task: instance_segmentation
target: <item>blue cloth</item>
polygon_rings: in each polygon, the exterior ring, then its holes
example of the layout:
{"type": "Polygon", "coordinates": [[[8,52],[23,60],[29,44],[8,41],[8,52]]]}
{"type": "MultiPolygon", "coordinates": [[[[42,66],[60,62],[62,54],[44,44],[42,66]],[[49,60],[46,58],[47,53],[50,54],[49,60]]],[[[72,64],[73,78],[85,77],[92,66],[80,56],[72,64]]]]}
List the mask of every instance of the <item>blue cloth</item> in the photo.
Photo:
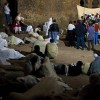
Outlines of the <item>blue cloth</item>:
{"type": "Polygon", "coordinates": [[[77,49],[79,49],[80,44],[82,44],[82,48],[83,50],[85,46],[84,41],[84,36],[82,37],[78,37],[77,35],[77,49]]]}
{"type": "Polygon", "coordinates": [[[5,14],[7,25],[11,24],[10,23],[10,14],[5,14]]]}
{"type": "Polygon", "coordinates": [[[51,38],[55,40],[54,41],[56,44],[58,32],[52,32],[51,34],[51,38]]]}
{"type": "Polygon", "coordinates": [[[98,32],[95,32],[94,39],[94,44],[98,44],[98,32]]]}

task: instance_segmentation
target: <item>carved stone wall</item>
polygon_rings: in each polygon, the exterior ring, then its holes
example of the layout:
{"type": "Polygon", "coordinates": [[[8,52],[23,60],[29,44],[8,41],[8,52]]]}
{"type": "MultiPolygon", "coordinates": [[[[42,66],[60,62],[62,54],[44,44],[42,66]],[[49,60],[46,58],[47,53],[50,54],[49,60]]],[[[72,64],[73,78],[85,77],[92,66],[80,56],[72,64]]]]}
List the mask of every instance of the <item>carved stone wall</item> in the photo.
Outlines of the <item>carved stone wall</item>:
{"type": "Polygon", "coordinates": [[[100,7],[100,0],[84,0],[84,6],[87,7],[92,8],[96,8],[100,7]]]}
{"type": "MultiPolygon", "coordinates": [[[[33,26],[37,26],[35,25],[40,24],[46,21],[51,17],[54,17],[57,21],[61,28],[62,27],[66,27],[70,19],[71,20],[77,20],[77,4],[80,5],[80,0],[18,0],[18,12],[21,12],[24,18],[25,16],[27,23],[29,23],[33,25],[33,26]]],[[[94,5],[94,7],[97,6],[99,7],[100,3],[100,0],[84,0],[84,6],[87,7],[92,8],[94,5]]],[[[3,6],[3,5],[6,0],[0,0],[0,5],[3,6]]],[[[0,11],[2,14],[2,7],[0,7],[0,11]]]]}
{"type": "Polygon", "coordinates": [[[78,4],[78,5],[80,4],[80,0],[19,0],[18,3],[19,12],[23,13],[21,14],[25,16],[26,16],[28,22],[30,22],[34,25],[33,26],[46,21],[51,17],[54,17],[57,21],[61,28],[62,27],[66,27],[67,23],[68,25],[69,20],[77,20],[77,9],[76,5],[78,4]]]}
{"type": "Polygon", "coordinates": [[[99,0],[93,0],[92,3],[92,7],[95,8],[99,7],[99,0]]]}

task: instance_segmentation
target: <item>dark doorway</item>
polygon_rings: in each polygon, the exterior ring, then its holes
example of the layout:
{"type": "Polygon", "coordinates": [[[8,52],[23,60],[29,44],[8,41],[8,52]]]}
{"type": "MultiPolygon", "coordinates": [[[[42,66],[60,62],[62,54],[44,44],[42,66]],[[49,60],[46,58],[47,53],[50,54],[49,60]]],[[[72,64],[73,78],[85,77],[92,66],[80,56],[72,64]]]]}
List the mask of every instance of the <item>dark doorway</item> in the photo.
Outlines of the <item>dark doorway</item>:
{"type": "Polygon", "coordinates": [[[99,4],[99,0],[93,0],[92,3],[92,7],[94,8],[98,8],[99,4]]]}
{"type": "Polygon", "coordinates": [[[80,6],[83,6],[84,8],[84,0],[80,0],[80,6]]]}
{"type": "Polygon", "coordinates": [[[14,21],[17,15],[18,7],[18,0],[6,0],[8,1],[11,12],[11,14],[10,12],[12,19],[12,23],[14,21]]]}

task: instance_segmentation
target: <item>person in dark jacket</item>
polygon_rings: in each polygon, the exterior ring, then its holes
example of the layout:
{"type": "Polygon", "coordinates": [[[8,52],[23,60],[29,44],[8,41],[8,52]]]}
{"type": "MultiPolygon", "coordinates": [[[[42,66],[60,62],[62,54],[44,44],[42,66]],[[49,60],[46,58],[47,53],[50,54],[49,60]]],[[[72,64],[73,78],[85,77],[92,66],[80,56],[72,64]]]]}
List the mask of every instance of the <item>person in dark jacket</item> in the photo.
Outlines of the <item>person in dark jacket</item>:
{"type": "Polygon", "coordinates": [[[82,72],[82,68],[83,62],[81,61],[79,61],[75,64],[77,65],[71,66],[73,65],[69,65],[68,74],[70,76],[77,76],[81,74],[82,72]]]}
{"type": "Polygon", "coordinates": [[[51,38],[54,39],[55,44],[57,40],[57,37],[59,30],[58,24],[57,24],[55,19],[54,19],[52,24],[50,26],[50,30],[48,31],[51,31],[51,38]]]}
{"type": "Polygon", "coordinates": [[[67,77],[67,75],[72,76],[77,76],[81,74],[82,72],[82,68],[83,62],[81,61],[77,61],[76,65],[74,65],[68,64],[70,65],[62,64],[54,64],[54,68],[57,74],[65,74],[67,77]]]}
{"type": "Polygon", "coordinates": [[[77,44],[77,48],[78,50],[81,44],[82,46],[82,50],[84,50],[85,45],[84,41],[84,37],[86,32],[86,28],[85,27],[79,19],[77,22],[78,24],[76,26],[76,32],[77,44]]]}

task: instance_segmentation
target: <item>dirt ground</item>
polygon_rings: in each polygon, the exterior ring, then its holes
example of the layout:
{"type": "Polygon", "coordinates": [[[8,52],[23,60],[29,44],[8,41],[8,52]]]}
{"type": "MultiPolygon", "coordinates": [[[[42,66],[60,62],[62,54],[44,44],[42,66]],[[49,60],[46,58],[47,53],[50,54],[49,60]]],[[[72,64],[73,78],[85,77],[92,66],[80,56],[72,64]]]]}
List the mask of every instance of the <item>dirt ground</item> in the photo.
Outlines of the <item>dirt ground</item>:
{"type": "MultiPolygon", "coordinates": [[[[58,45],[59,51],[58,55],[54,60],[55,63],[59,63],[62,64],[60,63],[69,64],[75,63],[80,60],[84,62],[84,63],[86,62],[90,62],[94,60],[93,53],[92,49],[91,51],[78,49],[78,51],[75,47],[71,47],[65,46],[65,44],[63,40],[60,40],[58,45]]],[[[84,85],[88,84],[88,77],[87,75],[83,75],[83,74],[75,77],[65,76],[61,76],[68,85],[75,89],[77,89],[83,86],[84,85]]],[[[31,48],[32,44],[27,44],[23,45],[13,46],[11,47],[14,48],[17,50],[24,52],[30,52],[31,50],[31,48]]],[[[96,48],[95,52],[99,53],[100,48],[99,44],[98,46],[95,46],[95,50],[96,48]]],[[[22,38],[26,36],[27,36],[26,33],[23,37],[22,33],[21,35],[16,35],[21,38],[22,38]]],[[[86,44],[87,46],[87,43],[86,44]]]]}

